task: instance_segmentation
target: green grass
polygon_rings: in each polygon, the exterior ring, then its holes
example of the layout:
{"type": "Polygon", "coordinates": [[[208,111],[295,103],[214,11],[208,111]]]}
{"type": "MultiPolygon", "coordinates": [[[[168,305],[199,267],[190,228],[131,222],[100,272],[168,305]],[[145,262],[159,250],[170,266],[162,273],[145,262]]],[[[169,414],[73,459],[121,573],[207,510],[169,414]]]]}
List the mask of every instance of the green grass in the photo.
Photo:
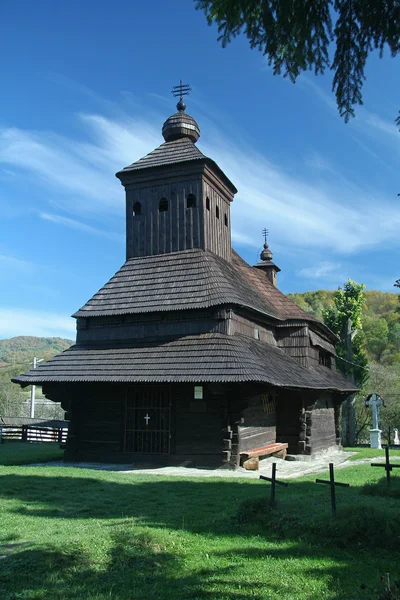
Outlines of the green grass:
{"type": "MultiPolygon", "coordinates": [[[[351,487],[337,489],[338,518],[333,522],[330,516],[329,487],[315,484],[315,475],[289,482],[288,488],[277,488],[278,508],[270,509],[266,503],[270,485],[257,479],[191,478],[140,475],[58,467],[0,466],[0,596],[1,600],[133,600],[137,598],[167,600],[360,600],[380,597],[360,589],[361,583],[380,590],[380,575],[389,572],[394,580],[400,577],[398,550],[400,525],[399,500],[391,496],[373,497],[362,493],[366,485],[384,486],[381,470],[362,465],[336,471],[337,480],[350,483],[351,487]]],[[[400,479],[400,473],[394,473],[393,480],[400,479]]]]}
{"type": "Polygon", "coordinates": [[[0,445],[0,465],[19,465],[44,462],[59,460],[63,460],[63,452],[60,448],[60,443],[34,443],[11,441],[6,441],[0,445]]]}
{"type": "MultiPolygon", "coordinates": [[[[350,447],[346,447],[343,451],[349,452],[353,452],[357,453],[347,459],[351,461],[362,459],[381,457],[384,461],[385,457],[385,453],[384,449],[380,450],[368,448],[350,447]]],[[[389,451],[390,457],[400,457],[400,450],[396,449],[390,449],[389,451]]]]}

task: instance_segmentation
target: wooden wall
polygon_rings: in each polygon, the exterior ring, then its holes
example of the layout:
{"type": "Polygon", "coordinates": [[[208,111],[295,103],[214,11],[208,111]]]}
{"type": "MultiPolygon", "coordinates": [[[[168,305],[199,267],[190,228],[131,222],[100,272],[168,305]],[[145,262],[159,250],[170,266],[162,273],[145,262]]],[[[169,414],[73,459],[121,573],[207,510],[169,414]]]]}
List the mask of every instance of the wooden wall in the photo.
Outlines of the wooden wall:
{"type": "Polygon", "coordinates": [[[84,384],[71,387],[71,394],[67,413],[70,420],[65,458],[68,461],[78,461],[87,460],[113,462],[120,453],[123,432],[122,428],[123,410],[123,400],[125,396],[124,386],[108,384],[84,384]]]}
{"type": "Polygon", "coordinates": [[[280,390],[277,396],[277,403],[276,401],[277,414],[276,441],[282,443],[288,443],[288,453],[296,455],[299,451],[299,446],[303,406],[303,400],[300,392],[285,390],[280,390]]]}
{"type": "Polygon", "coordinates": [[[278,346],[282,348],[282,350],[293,358],[303,366],[305,367],[309,367],[309,353],[310,345],[309,334],[307,325],[300,325],[298,326],[281,326],[277,327],[277,336],[278,346]]]}
{"type": "Polygon", "coordinates": [[[270,326],[265,325],[245,317],[230,310],[228,316],[229,321],[228,326],[228,333],[231,335],[238,333],[254,339],[258,339],[268,344],[276,346],[277,342],[275,336],[275,329],[272,325],[270,326]]]}
{"type": "Polygon", "coordinates": [[[164,177],[158,181],[157,177],[146,185],[142,182],[136,186],[128,186],[126,190],[126,258],[130,258],[175,252],[195,248],[209,250],[227,260],[231,258],[230,200],[233,194],[224,193],[225,188],[216,178],[204,177],[195,171],[191,177],[188,173],[180,177],[171,169],[170,181],[164,177]],[[187,196],[192,193],[196,199],[196,206],[187,208],[187,196]],[[168,210],[160,212],[159,208],[162,198],[168,201],[168,210]],[[133,209],[138,202],[141,206],[141,215],[135,215],[133,209]]]}
{"type": "Polygon", "coordinates": [[[77,330],[77,343],[86,343],[102,341],[115,341],[163,338],[172,336],[191,335],[211,332],[216,333],[226,333],[225,318],[225,311],[219,309],[199,311],[180,311],[148,314],[126,315],[114,317],[86,317],[78,319],[77,330]]]}
{"type": "Polygon", "coordinates": [[[141,187],[126,190],[126,240],[127,258],[168,253],[193,248],[204,248],[204,236],[202,194],[202,178],[198,176],[180,181],[165,182],[158,185],[154,182],[145,187],[141,187]],[[188,209],[186,199],[190,193],[196,197],[196,206],[188,209]],[[168,203],[168,210],[160,212],[159,205],[161,199],[166,199],[168,203]],[[141,214],[137,217],[133,213],[136,202],[141,204],[141,214]]]}
{"type": "Polygon", "coordinates": [[[276,405],[274,397],[270,394],[266,393],[252,397],[247,400],[247,406],[242,412],[242,416],[241,423],[238,429],[239,439],[239,451],[242,452],[270,444],[275,443],[276,439],[276,405]]]}
{"type": "Polygon", "coordinates": [[[231,234],[230,211],[230,203],[216,188],[206,181],[203,181],[203,200],[204,222],[204,235],[205,243],[204,248],[220,256],[226,260],[230,261],[231,257],[231,234]]]}

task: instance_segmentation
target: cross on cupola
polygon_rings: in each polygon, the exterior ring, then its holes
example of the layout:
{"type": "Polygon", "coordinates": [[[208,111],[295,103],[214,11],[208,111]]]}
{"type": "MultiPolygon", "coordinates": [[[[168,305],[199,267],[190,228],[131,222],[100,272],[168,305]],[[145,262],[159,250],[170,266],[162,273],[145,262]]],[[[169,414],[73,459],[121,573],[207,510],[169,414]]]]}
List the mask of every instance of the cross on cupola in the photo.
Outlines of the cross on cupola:
{"type": "Polygon", "coordinates": [[[277,279],[276,275],[281,270],[272,261],[273,255],[270,249],[268,244],[267,239],[269,232],[265,227],[262,231],[262,234],[264,238],[264,242],[263,249],[260,255],[261,262],[257,263],[254,267],[263,270],[266,274],[269,281],[277,288],[277,279]]]}
{"type": "Polygon", "coordinates": [[[178,111],[182,111],[182,112],[186,109],[186,105],[183,101],[183,97],[187,95],[192,91],[189,85],[187,84],[183,84],[182,80],[180,80],[180,84],[176,86],[173,86],[173,88],[171,92],[174,97],[179,97],[180,98],[178,102],[177,107],[178,111]]]}

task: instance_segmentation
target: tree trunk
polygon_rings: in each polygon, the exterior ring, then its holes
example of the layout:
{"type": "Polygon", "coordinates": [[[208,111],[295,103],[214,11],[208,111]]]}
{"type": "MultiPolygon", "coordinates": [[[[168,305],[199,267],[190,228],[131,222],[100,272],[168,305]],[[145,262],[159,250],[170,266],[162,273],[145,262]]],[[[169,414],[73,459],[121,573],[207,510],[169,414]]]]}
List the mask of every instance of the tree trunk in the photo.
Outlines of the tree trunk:
{"type": "MultiPolygon", "coordinates": [[[[356,426],[355,403],[355,394],[352,394],[342,405],[342,442],[343,446],[354,446],[356,442],[356,426]]],[[[346,350],[346,357],[349,362],[353,362],[352,337],[352,323],[351,319],[348,319],[343,334],[346,350]]],[[[354,384],[355,382],[354,374],[350,373],[346,378],[354,384]]]]}

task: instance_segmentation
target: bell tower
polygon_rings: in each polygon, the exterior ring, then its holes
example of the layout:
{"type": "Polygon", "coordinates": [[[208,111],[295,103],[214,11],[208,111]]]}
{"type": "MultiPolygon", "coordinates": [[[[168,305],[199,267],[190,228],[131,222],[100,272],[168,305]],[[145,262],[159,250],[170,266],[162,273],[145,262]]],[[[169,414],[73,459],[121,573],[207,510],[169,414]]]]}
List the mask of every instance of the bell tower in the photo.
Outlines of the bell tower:
{"type": "Polygon", "coordinates": [[[179,96],[176,113],[169,117],[163,125],[162,132],[165,142],[152,152],[116,174],[126,191],[126,258],[130,258],[177,252],[195,248],[211,251],[226,260],[230,260],[231,249],[230,205],[237,190],[232,183],[214,161],[206,156],[197,148],[196,143],[200,136],[200,129],[194,118],[185,113],[186,106],[182,98],[189,93],[190,87],[181,83],[173,88],[172,93],[179,96]]]}

